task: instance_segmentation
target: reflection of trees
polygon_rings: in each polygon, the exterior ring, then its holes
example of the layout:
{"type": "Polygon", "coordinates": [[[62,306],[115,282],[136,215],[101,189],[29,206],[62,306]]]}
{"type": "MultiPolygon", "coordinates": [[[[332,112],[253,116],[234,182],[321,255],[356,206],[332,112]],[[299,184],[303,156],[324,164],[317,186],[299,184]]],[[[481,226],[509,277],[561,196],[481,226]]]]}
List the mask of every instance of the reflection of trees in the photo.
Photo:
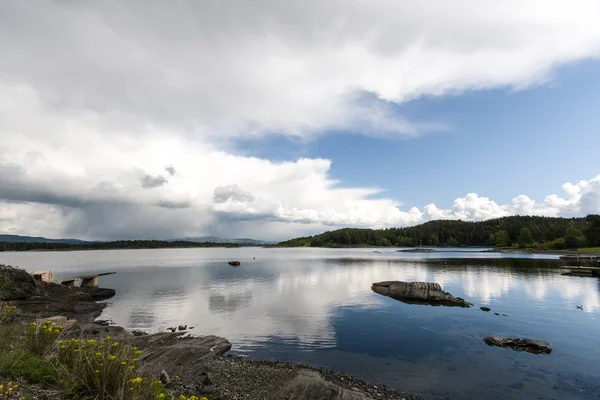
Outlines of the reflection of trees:
{"type": "Polygon", "coordinates": [[[249,305],[252,300],[252,292],[249,290],[243,293],[224,295],[217,293],[211,293],[209,297],[209,310],[212,314],[233,315],[236,311],[249,305]]]}

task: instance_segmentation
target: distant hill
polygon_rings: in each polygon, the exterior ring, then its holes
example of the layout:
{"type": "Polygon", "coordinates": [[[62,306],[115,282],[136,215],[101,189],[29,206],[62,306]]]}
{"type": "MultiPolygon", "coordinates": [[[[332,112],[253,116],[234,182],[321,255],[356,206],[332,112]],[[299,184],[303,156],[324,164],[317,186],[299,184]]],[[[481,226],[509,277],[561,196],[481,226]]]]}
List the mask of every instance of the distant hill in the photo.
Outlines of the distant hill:
{"type": "Polygon", "coordinates": [[[598,216],[591,215],[586,218],[558,218],[534,216],[513,216],[477,222],[470,222],[458,220],[436,220],[412,227],[383,229],[379,230],[347,228],[323,233],[318,235],[297,238],[282,242],[275,246],[282,247],[350,247],[383,246],[412,247],[421,246],[487,246],[506,247],[510,246],[533,247],[544,249],[552,249],[575,248],[590,242],[592,221],[598,216]]]}
{"type": "MultiPolygon", "coordinates": [[[[210,236],[203,236],[201,237],[189,237],[165,240],[168,242],[182,242],[205,243],[232,244],[237,244],[243,246],[261,246],[276,243],[248,238],[237,238],[233,239],[210,236]]],[[[90,241],[68,238],[53,239],[42,237],[18,235],[0,234],[0,242],[4,242],[19,243],[23,242],[34,243],[55,243],[78,244],[100,243],[104,243],[107,241],[90,241]]]]}
{"type": "Polygon", "coordinates": [[[83,240],[69,238],[53,239],[42,237],[26,236],[18,235],[0,234],[0,242],[11,242],[16,243],[20,242],[39,243],[57,243],[78,244],[91,243],[83,240]]]}
{"type": "Polygon", "coordinates": [[[230,239],[215,237],[192,237],[181,239],[176,239],[163,241],[159,240],[135,240],[105,241],[87,241],[75,239],[52,239],[41,237],[1,234],[0,237],[0,251],[28,251],[35,250],[52,251],[59,250],[63,251],[68,250],[90,250],[113,249],[147,249],[170,248],[187,248],[220,247],[262,246],[273,243],[246,238],[234,239],[230,239]]]}
{"type": "Polygon", "coordinates": [[[275,243],[275,242],[264,241],[247,238],[235,238],[231,239],[212,236],[205,236],[201,237],[187,237],[183,238],[173,239],[173,241],[186,241],[200,243],[233,243],[238,244],[242,246],[262,246],[275,243]]]}

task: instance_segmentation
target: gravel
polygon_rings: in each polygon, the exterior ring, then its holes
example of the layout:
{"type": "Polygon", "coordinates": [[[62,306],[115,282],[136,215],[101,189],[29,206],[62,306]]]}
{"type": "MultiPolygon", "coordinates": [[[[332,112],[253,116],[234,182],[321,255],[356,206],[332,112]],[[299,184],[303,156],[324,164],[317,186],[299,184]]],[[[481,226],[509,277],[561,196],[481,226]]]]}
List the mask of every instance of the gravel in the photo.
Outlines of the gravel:
{"type": "Polygon", "coordinates": [[[181,378],[174,380],[173,388],[177,392],[189,395],[205,395],[211,400],[271,399],[274,393],[278,390],[288,381],[294,378],[300,369],[309,369],[317,371],[327,380],[344,388],[361,392],[374,399],[391,400],[422,400],[424,398],[407,394],[390,388],[384,385],[369,383],[345,374],[298,364],[271,361],[255,360],[237,356],[226,355],[201,361],[192,367],[182,368],[170,377],[177,375],[181,378]]]}

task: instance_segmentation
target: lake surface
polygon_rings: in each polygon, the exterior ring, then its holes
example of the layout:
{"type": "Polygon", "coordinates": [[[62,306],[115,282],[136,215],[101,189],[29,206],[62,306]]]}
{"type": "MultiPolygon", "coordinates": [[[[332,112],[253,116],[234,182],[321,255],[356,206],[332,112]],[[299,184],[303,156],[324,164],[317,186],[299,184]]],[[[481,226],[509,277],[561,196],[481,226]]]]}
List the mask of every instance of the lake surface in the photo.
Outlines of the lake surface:
{"type": "Polygon", "coordinates": [[[183,249],[56,252],[0,253],[0,263],[17,265],[29,270],[52,269],[57,277],[91,272],[118,271],[116,275],[101,277],[102,286],[115,288],[118,294],[111,300],[102,317],[122,326],[154,332],[182,324],[194,326],[194,334],[214,334],[228,338],[233,344],[232,353],[259,358],[301,362],[341,371],[433,399],[598,399],[600,395],[600,286],[598,278],[562,277],[556,266],[565,265],[554,256],[532,256],[475,252],[399,253],[391,249],[286,249],[241,248],[237,249],[183,249]],[[438,282],[446,290],[475,304],[469,309],[405,304],[372,292],[370,283],[385,280],[438,282]],[[554,349],[551,355],[536,355],[488,346],[481,340],[488,335],[526,337],[548,341],[554,349]],[[227,260],[242,260],[242,267],[229,267],[227,260]],[[479,311],[483,305],[493,308],[491,313],[479,311]],[[494,311],[508,316],[495,316],[494,311]]]}

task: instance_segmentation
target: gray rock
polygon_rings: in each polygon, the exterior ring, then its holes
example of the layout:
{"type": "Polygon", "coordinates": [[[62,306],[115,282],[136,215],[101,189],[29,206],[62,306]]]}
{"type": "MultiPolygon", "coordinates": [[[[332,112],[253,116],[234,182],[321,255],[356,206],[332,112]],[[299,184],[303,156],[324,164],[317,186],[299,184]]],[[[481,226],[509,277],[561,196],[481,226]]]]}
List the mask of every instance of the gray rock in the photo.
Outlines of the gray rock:
{"type": "Polygon", "coordinates": [[[231,343],[223,338],[215,336],[189,337],[182,337],[186,332],[178,332],[176,333],[161,333],[150,335],[136,337],[134,342],[139,347],[145,349],[141,359],[148,365],[159,365],[166,370],[173,370],[180,366],[192,365],[198,361],[224,354],[231,349],[231,343]]]}
{"type": "Polygon", "coordinates": [[[163,369],[160,373],[159,380],[166,386],[170,385],[171,381],[171,380],[167,372],[163,369]]]}
{"type": "Polygon", "coordinates": [[[29,299],[36,294],[36,283],[32,276],[24,270],[0,264],[0,300],[4,301],[15,300],[22,300],[29,299]]]}
{"type": "Polygon", "coordinates": [[[198,382],[203,386],[208,386],[212,385],[212,381],[209,374],[206,372],[201,372],[198,377],[198,382]]]}
{"type": "Polygon", "coordinates": [[[325,380],[321,376],[318,372],[311,370],[300,370],[295,378],[289,381],[272,396],[272,400],[303,400],[307,399],[314,400],[368,400],[372,399],[361,393],[352,390],[346,389],[325,380]]]}
{"type": "Polygon", "coordinates": [[[479,310],[485,311],[483,312],[488,312],[492,310],[488,307],[483,306],[479,308],[481,309],[479,310]]]}
{"type": "Polygon", "coordinates": [[[181,331],[183,331],[187,329],[187,325],[180,325],[179,327],[178,325],[178,330],[181,331]]]}
{"type": "Polygon", "coordinates": [[[449,293],[443,291],[440,285],[436,283],[414,282],[390,281],[385,281],[372,284],[372,290],[379,294],[390,297],[408,304],[426,304],[436,306],[455,306],[468,308],[473,305],[463,299],[454,297],[449,293]]]}
{"type": "Polygon", "coordinates": [[[483,339],[486,344],[490,346],[494,346],[506,348],[510,348],[516,351],[525,351],[534,354],[550,354],[552,350],[548,342],[522,338],[514,338],[494,337],[490,336],[483,339]]]}

